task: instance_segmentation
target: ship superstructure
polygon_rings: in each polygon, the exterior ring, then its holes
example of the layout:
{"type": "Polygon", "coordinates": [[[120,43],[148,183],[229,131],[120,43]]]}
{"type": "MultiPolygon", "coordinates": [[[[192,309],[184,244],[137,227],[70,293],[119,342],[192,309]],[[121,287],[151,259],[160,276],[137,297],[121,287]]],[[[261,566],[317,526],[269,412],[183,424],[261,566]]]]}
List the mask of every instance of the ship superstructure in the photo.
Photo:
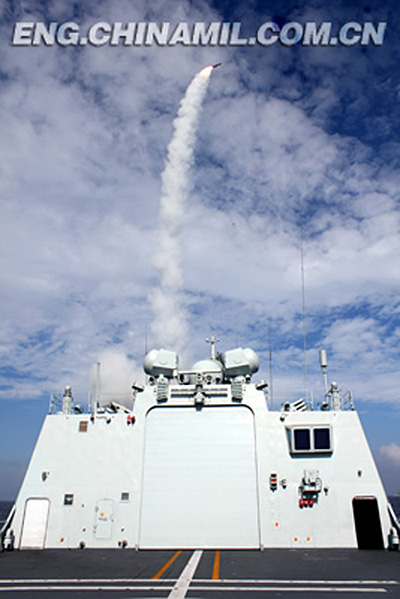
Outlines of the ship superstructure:
{"type": "MultiPolygon", "coordinates": [[[[265,382],[254,384],[250,379],[259,367],[258,357],[253,350],[239,348],[215,355],[215,340],[211,339],[211,356],[196,363],[190,371],[179,371],[177,353],[163,349],[150,351],[143,362],[148,379],[145,385],[133,385],[133,405],[129,408],[112,401],[102,407],[94,401],[87,414],[74,404],[71,389],[67,387],[59,407],[52,401],[51,412],[46,418],[13,511],[3,532],[3,543],[21,549],[63,548],[249,548],[395,548],[398,543],[398,524],[391,510],[358,416],[351,399],[340,397],[336,383],[331,384],[317,409],[304,400],[287,403],[278,411],[269,410],[265,382]]],[[[321,366],[326,369],[326,355],[321,352],[321,366]]]]}

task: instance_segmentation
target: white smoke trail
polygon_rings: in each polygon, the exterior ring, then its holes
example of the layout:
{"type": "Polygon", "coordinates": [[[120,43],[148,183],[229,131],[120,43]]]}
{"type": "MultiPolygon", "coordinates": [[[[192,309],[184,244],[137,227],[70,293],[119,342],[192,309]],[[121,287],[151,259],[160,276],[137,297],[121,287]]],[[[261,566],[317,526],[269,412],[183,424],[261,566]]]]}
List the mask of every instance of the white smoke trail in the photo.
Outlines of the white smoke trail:
{"type": "Polygon", "coordinates": [[[91,375],[92,396],[103,405],[113,401],[131,408],[133,395],[132,392],[132,383],[136,381],[142,381],[142,377],[141,368],[132,360],[128,357],[122,349],[115,347],[104,350],[99,356],[97,363],[92,366],[91,375]],[[100,364],[100,371],[97,370],[97,365],[100,364]]]}
{"type": "Polygon", "coordinates": [[[159,243],[154,260],[160,279],[159,288],[152,294],[151,299],[154,315],[152,330],[159,346],[169,348],[179,352],[183,350],[187,341],[187,315],[183,304],[182,291],[183,282],[182,265],[181,232],[184,215],[184,208],[190,185],[188,174],[193,160],[193,151],[196,138],[196,132],[201,105],[207,89],[209,79],[213,66],[205,68],[196,75],[190,84],[181,102],[177,117],[174,122],[174,132],[168,148],[168,154],[165,168],[162,174],[162,187],[159,220],[159,243]]]}

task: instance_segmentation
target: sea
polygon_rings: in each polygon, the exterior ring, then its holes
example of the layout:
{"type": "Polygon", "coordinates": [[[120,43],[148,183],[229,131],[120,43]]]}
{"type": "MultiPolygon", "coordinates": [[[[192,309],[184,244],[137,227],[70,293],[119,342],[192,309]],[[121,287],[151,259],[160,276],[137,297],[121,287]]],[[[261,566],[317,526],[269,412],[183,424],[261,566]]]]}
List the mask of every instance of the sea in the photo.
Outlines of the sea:
{"type": "Polygon", "coordinates": [[[388,498],[398,519],[400,520],[400,495],[395,495],[397,496],[389,496],[388,498]]]}
{"type": "MultiPolygon", "coordinates": [[[[13,505],[13,501],[0,501],[0,524],[6,520],[9,513],[13,505]]],[[[398,519],[400,520],[400,494],[395,496],[389,496],[389,500],[398,519]]]]}

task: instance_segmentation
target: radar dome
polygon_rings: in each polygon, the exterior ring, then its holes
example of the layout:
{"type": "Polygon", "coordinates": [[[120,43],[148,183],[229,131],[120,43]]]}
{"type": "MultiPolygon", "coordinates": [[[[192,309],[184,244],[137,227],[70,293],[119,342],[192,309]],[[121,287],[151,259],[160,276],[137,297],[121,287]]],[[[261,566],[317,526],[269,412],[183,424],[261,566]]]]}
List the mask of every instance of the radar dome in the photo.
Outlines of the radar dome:
{"type": "Polygon", "coordinates": [[[259,367],[259,359],[256,353],[250,348],[237,348],[223,353],[224,369],[226,376],[230,377],[251,375],[258,371],[259,367]]]}
{"type": "Polygon", "coordinates": [[[144,359],[144,369],[146,373],[152,376],[156,376],[163,375],[171,379],[174,375],[174,371],[178,368],[178,357],[175,352],[163,349],[158,350],[154,349],[147,353],[144,359]]]}
{"type": "MultiPolygon", "coordinates": [[[[206,358],[195,363],[192,368],[192,373],[199,373],[203,374],[205,379],[206,383],[218,383],[222,381],[223,377],[223,369],[222,365],[219,361],[212,358],[206,358]]],[[[194,380],[190,381],[194,383],[195,375],[190,376],[194,380]]]]}

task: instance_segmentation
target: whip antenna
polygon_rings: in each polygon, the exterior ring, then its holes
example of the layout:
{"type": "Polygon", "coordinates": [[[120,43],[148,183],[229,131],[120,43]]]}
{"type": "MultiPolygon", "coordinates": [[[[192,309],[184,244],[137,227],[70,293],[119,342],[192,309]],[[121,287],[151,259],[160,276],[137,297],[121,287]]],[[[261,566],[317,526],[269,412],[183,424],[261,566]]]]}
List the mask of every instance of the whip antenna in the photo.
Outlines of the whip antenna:
{"type": "Polygon", "coordinates": [[[272,365],[272,353],[271,332],[271,324],[269,321],[268,333],[269,351],[268,349],[269,363],[269,385],[270,403],[271,411],[273,408],[273,386],[272,365]]]}
{"type": "Polygon", "coordinates": [[[302,296],[302,318],[303,340],[304,366],[304,375],[305,395],[306,399],[308,396],[308,376],[307,353],[307,343],[306,320],[306,313],[305,290],[305,281],[304,262],[303,239],[302,237],[300,246],[301,252],[301,274],[302,296]]]}

